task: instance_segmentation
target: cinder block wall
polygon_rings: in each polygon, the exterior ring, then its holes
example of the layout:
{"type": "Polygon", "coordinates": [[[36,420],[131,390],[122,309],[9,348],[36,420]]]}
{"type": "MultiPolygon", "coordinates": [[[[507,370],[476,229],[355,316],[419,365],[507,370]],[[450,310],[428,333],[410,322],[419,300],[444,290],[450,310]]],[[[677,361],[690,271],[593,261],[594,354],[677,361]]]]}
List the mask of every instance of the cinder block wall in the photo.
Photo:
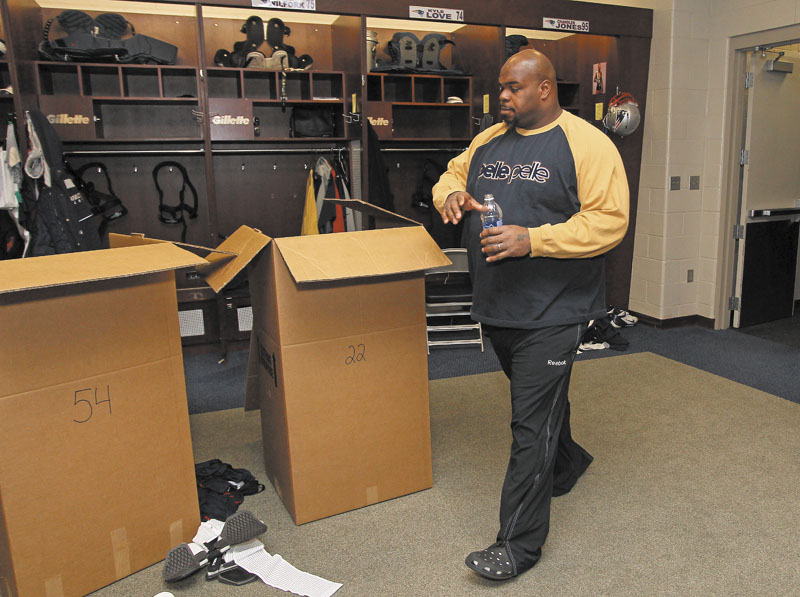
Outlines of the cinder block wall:
{"type": "Polygon", "coordinates": [[[737,197],[723,196],[724,149],[732,142],[725,127],[730,41],[732,37],[800,23],[800,0],[663,0],[599,1],[605,3],[654,9],[653,37],[651,49],[646,118],[629,309],[661,320],[696,315],[712,319],[727,319],[727,312],[718,314],[716,294],[722,275],[719,251],[720,235],[729,233],[720,219],[723,202],[735,202],[737,197]],[[680,190],[669,190],[672,177],[680,177],[680,190]],[[690,178],[700,176],[699,189],[690,190],[690,178]],[[686,274],[693,269],[693,282],[689,283],[686,274]]]}

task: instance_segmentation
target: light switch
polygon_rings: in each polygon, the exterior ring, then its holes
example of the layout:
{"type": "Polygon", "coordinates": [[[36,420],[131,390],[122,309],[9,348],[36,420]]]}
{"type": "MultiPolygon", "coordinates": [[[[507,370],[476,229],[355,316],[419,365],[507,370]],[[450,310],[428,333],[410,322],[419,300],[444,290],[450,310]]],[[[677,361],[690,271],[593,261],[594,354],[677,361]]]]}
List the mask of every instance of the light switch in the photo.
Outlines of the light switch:
{"type": "Polygon", "coordinates": [[[670,190],[680,190],[681,181],[681,177],[679,176],[672,176],[674,177],[670,177],[670,190]]]}

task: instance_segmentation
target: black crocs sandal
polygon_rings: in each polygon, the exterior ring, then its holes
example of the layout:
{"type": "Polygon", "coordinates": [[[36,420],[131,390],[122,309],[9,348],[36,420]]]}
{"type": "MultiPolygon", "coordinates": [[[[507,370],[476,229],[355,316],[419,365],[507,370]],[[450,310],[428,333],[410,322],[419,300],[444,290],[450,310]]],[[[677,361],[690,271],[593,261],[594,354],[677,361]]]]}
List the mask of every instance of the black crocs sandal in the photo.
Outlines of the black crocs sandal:
{"type": "Polygon", "coordinates": [[[485,578],[493,580],[506,580],[515,576],[514,567],[508,554],[506,546],[497,546],[495,545],[483,550],[470,553],[465,560],[465,564],[477,573],[485,578]]]}
{"type": "Polygon", "coordinates": [[[228,517],[225,522],[218,537],[204,544],[197,553],[186,543],[182,543],[167,553],[163,570],[163,578],[165,582],[176,582],[188,577],[204,567],[209,567],[207,579],[218,577],[223,561],[222,555],[233,546],[254,539],[267,531],[267,525],[250,512],[245,510],[240,510],[228,517]]]}

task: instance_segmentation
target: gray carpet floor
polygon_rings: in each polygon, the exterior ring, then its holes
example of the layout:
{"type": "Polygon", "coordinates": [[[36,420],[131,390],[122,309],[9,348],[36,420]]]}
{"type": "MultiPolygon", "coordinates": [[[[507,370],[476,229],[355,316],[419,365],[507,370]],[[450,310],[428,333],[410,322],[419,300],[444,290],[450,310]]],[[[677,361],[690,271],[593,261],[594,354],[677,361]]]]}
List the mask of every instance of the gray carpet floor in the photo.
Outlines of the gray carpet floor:
{"type": "MultiPolygon", "coordinates": [[[[244,504],[271,527],[263,537],[268,552],[280,554],[295,567],[344,584],[336,597],[518,595],[797,595],[800,584],[800,524],[796,515],[800,508],[800,405],[716,375],[651,353],[633,353],[576,362],[571,393],[573,434],[596,458],[572,492],[553,501],[551,532],[541,561],[534,569],[504,584],[480,579],[462,564],[466,553],[490,544],[496,532],[498,499],[509,447],[507,381],[499,372],[430,381],[434,485],[431,489],[296,527],[272,488],[248,498],[244,504]]],[[[264,478],[258,414],[236,408],[191,416],[196,461],[219,457],[264,478]]],[[[176,595],[280,595],[286,593],[258,584],[235,587],[204,581],[201,574],[167,587],[162,581],[160,563],[96,592],[100,596],[154,595],[166,589],[176,595]]]]}

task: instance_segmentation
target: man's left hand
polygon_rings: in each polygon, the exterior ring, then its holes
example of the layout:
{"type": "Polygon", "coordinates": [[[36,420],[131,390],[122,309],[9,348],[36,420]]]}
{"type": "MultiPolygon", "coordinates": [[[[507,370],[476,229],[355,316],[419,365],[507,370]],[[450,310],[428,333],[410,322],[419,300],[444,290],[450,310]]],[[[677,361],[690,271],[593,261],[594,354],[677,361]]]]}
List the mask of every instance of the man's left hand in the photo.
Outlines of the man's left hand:
{"type": "Polygon", "coordinates": [[[486,262],[498,261],[510,257],[516,257],[529,256],[531,249],[529,231],[524,227],[513,225],[504,225],[483,230],[480,234],[481,239],[482,251],[486,256],[486,262]]]}

